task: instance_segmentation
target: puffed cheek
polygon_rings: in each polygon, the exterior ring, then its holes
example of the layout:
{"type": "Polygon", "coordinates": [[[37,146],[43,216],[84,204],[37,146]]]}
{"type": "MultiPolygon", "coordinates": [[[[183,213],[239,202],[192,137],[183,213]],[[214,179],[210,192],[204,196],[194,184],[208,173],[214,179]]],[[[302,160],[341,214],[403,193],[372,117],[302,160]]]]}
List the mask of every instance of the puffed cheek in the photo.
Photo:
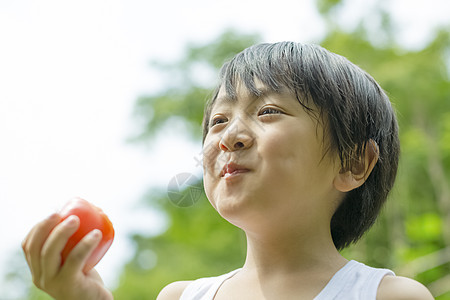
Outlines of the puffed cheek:
{"type": "Polygon", "coordinates": [[[212,145],[210,146],[205,146],[203,149],[202,158],[203,168],[205,172],[213,173],[217,172],[217,168],[222,167],[221,164],[224,160],[223,154],[219,149],[219,148],[212,145]]]}
{"type": "Polygon", "coordinates": [[[217,209],[215,203],[215,195],[213,185],[206,177],[204,180],[204,189],[206,196],[208,200],[215,209],[217,209]]]}

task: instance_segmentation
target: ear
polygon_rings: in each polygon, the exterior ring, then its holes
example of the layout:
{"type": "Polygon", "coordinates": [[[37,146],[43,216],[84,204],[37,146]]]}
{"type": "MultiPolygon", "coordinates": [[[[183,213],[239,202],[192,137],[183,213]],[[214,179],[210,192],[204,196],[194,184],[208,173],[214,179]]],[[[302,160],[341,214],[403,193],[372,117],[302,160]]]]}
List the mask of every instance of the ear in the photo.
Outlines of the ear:
{"type": "Polygon", "coordinates": [[[350,170],[342,170],[338,173],[334,179],[333,184],[337,190],[343,192],[347,192],[357,188],[361,186],[366,180],[369,176],[377,162],[379,157],[379,148],[377,144],[374,140],[371,139],[367,142],[364,155],[359,162],[355,162],[355,163],[350,170]]]}

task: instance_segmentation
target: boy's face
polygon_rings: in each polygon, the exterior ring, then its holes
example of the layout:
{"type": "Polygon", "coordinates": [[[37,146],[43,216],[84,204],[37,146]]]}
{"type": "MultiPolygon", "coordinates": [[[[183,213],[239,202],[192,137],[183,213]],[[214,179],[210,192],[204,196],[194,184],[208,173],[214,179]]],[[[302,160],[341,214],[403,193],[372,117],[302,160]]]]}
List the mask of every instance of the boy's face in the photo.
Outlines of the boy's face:
{"type": "MultiPolygon", "coordinates": [[[[324,147],[323,128],[314,118],[307,113],[295,97],[287,92],[282,94],[267,92],[258,98],[249,94],[246,88],[238,85],[237,90],[237,100],[230,100],[222,87],[211,111],[209,122],[209,131],[205,139],[203,151],[204,184],[207,197],[216,210],[226,219],[239,227],[258,226],[266,220],[276,225],[279,221],[306,222],[310,225],[321,217],[331,218],[341,194],[333,187],[333,179],[339,171],[339,160],[329,153],[324,156],[324,147]]],[[[264,86],[256,84],[259,89],[264,90],[264,86]]]]}

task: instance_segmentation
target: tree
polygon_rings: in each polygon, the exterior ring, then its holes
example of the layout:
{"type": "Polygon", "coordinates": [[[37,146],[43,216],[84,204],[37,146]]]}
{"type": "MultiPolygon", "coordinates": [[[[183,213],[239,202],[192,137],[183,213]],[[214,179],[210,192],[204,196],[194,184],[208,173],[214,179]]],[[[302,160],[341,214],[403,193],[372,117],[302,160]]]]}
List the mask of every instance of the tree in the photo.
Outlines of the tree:
{"type": "MultiPolygon", "coordinates": [[[[318,0],[319,8],[330,29],[320,45],[334,52],[344,55],[374,76],[386,90],[398,112],[402,154],[396,186],[382,214],[372,230],[357,244],[343,251],[344,256],[362,261],[371,265],[393,268],[400,275],[414,277],[428,286],[439,300],[449,299],[450,273],[450,166],[450,69],[449,63],[450,43],[450,32],[446,30],[437,31],[434,40],[421,50],[409,51],[396,44],[389,14],[381,9],[374,12],[380,16],[378,40],[374,41],[363,21],[354,31],[348,32],[339,27],[337,15],[343,4],[338,0],[318,0]]],[[[241,232],[221,219],[210,206],[204,194],[196,205],[186,208],[175,207],[161,191],[151,191],[145,198],[149,204],[165,211],[170,221],[167,231],[159,236],[153,237],[135,235],[136,253],[123,272],[120,285],[114,293],[118,298],[137,299],[154,296],[166,284],[175,280],[195,278],[223,273],[241,265],[244,258],[244,238],[241,232]]],[[[223,62],[237,52],[259,40],[258,36],[240,35],[232,31],[228,31],[210,44],[198,46],[193,44],[187,48],[185,57],[177,63],[168,65],[158,64],[158,68],[172,79],[167,89],[157,94],[139,98],[136,107],[138,114],[144,125],[142,132],[136,139],[145,140],[150,138],[163,127],[170,118],[177,117],[185,122],[187,133],[199,140],[203,107],[213,85],[212,81],[205,84],[196,75],[199,71],[214,75],[223,62]]]]}
{"type": "MultiPolygon", "coordinates": [[[[396,44],[389,14],[380,8],[377,13],[381,16],[378,43],[374,42],[363,22],[353,32],[347,33],[338,29],[331,31],[321,44],[328,49],[343,55],[355,62],[374,76],[387,91],[398,112],[402,153],[396,187],[377,225],[361,242],[345,252],[350,257],[356,257],[373,265],[395,268],[399,274],[413,277],[427,285],[436,296],[442,295],[436,299],[450,299],[450,271],[450,185],[449,152],[450,72],[449,58],[450,44],[450,30],[437,30],[433,40],[420,51],[408,51],[396,44]]],[[[328,21],[334,20],[342,7],[341,1],[320,0],[322,11],[328,21]]],[[[334,23],[333,28],[340,28],[334,23]]]]}
{"type": "MultiPolygon", "coordinates": [[[[148,237],[137,235],[132,237],[137,249],[132,260],[127,264],[121,277],[120,284],[114,294],[119,299],[131,299],[154,298],[165,285],[176,280],[184,280],[216,275],[235,269],[242,265],[245,252],[245,242],[243,233],[220,217],[211,206],[203,193],[194,206],[184,207],[174,205],[163,191],[152,190],[144,197],[149,205],[166,212],[170,221],[167,231],[157,237],[148,237]]],[[[136,110],[139,117],[143,119],[144,129],[134,140],[144,140],[150,138],[165,125],[170,118],[181,118],[186,124],[186,133],[198,139],[201,133],[201,124],[204,104],[214,85],[218,70],[222,63],[258,40],[258,35],[244,35],[228,30],[210,44],[197,46],[192,44],[187,48],[186,55],[178,62],[172,65],[156,64],[156,66],[172,80],[167,89],[156,95],[141,97],[137,103],[136,110]],[[212,81],[202,84],[195,73],[200,71],[211,75],[212,81]]],[[[187,189],[181,192],[187,194],[191,191],[187,189]]],[[[202,187],[201,179],[198,185],[202,187]]]]}
{"type": "MultiPolygon", "coordinates": [[[[431,256],[426,264],[411,269],[409,265],[418,265],[414,262],[425,255],[442,255],[440,250],[450,245],[449,235],[450,197],[449,191],[448,138],[449,132],[448,120],[450,108],[450,84],[446,62],[450,41],[448,32],[438,32],[433,42],[421,51],[400,53],[399,49],[394,45],[380,49],[352,34],[336,33],[327,37],[321,44],[327,48],[339,53],[356,62],[376,78],[387,91],[398,112],[400,127],[400,136],[402,148],[402,154],[396,186],[381,217],[373,230],[358,244],[346,251],[350,257],[358,257],[372,265],[390,267],[395,269],[403,275],[415,277],[421,282],[434,287],[432,283],[450,272],[449,260],[441,260],[442,264],[428,265],[438,257],[431,256]]],[[[436,287],[435,295],[440,288],[436,287]]]]}

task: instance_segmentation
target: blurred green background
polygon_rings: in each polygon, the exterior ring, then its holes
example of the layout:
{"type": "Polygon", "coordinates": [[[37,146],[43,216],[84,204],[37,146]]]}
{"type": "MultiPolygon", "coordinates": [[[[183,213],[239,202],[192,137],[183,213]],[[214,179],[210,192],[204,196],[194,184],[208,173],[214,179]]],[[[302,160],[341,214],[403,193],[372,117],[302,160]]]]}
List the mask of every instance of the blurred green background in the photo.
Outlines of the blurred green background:
{"type": "MultiPolygon", "coordinates": [[[[324,38],[315,42],[334,52],[345,56],[371,74],[387,92],[398,113],[402,151],[397,182],[383,211],[373,228],[360,242],[343,251],[344,256],[373,266],[393,269],[398,275],[411,277],[425,284],[439,300],[450,299],[450,28],[437,28],[427,44],[419,50],[408,50],[395,40],[396,30],[393,25],[391,13],[381,6],[371,14],[376,24],[361,19],[359,25],[351,31],[345,30],[334,18],[343,4],[338,0],[317,0],[317,9],[327,25],[327,33],[324,38]]],[[[183,208],[173,205],[167,195],[166,187],[153,188],[142,198],[146,205],[164,212],[169,220],[167,229],[158,236],[133,235],[135,250],[133,257],[123,268],[118,286],[114,291],[115,299],[155,299],[161,288],[171,282],[221,274],[241,266],[245,256],[245,242],[243,233],[220,218],[211,207],[203,193],[195,205],[183,208]]],[[[183,57],[172,64],[152,64],[152,68],[174,80],[161,92],[140,97],[136,102],[135,108],[137,123],[141,125],[140,134],[129,138],[133,143],[148,142],[175,118],[182,121],[187,135],[199,142],[201,138],[201,122],[204,104],[215,84],[217,71],[224,61],[248,46],[264,40],[257,34],[241,34],[238,29],[228,29],[206,44],[187,44],[183,57]],[[203,74],[214,74],[208,83],[198,78],[199,69],[203,74]]],[[[24,274],[27,270],[21,266],[7,276],[19,281],[28,292],[28,299],[50,299],[34,287],[24,274]]]]}

